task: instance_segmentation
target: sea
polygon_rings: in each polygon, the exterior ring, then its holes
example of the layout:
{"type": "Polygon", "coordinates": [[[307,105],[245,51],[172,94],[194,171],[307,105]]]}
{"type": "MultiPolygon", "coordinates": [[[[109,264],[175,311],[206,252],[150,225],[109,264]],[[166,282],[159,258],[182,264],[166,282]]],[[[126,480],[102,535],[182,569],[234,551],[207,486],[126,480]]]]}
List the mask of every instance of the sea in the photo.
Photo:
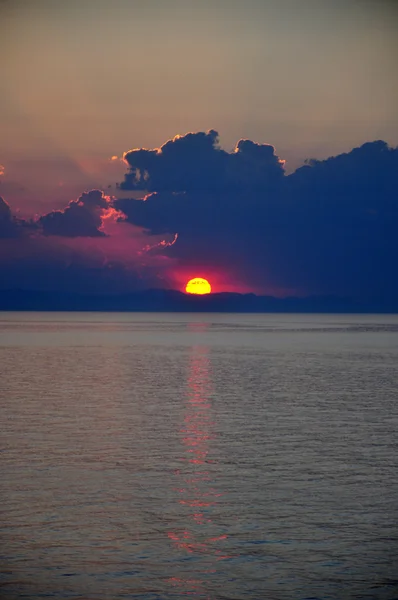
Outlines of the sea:
{"type": "Polygon", "coordinates": [[[358,599],[397,600],[398,591],[398,315],[110,313],[5,313],[0,313],[0,387],[2,423],[0,437],[0,596],[2,600],[51,598],[85,600],[125,599],[160,600],[198,599],[225,600],[325,600],[358,599]]]}

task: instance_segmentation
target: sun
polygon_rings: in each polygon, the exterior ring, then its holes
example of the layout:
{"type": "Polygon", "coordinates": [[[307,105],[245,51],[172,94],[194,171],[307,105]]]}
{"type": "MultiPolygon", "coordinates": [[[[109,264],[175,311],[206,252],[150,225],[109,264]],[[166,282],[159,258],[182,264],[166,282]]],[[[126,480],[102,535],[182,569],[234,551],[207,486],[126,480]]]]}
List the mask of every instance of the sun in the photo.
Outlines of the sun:
{"type": "Polygon", "coordinates": [[[200,294],[198,295],[209,294],[211,291],[211,286],[209,282],[205,279],[196,277],[188,281],[186,285],[185,292],[192,294],[200,294]]]}

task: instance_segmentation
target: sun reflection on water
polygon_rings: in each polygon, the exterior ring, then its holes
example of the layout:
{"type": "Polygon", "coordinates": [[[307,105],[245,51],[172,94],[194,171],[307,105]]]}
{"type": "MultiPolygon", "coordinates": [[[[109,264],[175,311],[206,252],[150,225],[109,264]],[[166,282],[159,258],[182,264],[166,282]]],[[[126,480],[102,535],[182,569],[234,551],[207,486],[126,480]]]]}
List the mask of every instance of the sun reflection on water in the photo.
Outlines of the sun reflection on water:
{"type": "MultiPolygon", "coordinates": [[[[168,535],[175,549],[188,555],[198,561],[197,578],[171,577],[169,583],[174,587],[178,586],[182,594],[204,598],[210,598],[206,593],[206,582],[216,574],[217,561],[227,558],[222,547],[227,536],[216,523],[214,514],[220,504],[222,494],[217,491],[216,484],[217,463],[212,454],[212,442],[215,438],[215,425],[212,413],[212,393],[211,360],[208,346],[194,345],[190,350],[186,395],[185,415],[180,430],[181,442],[183,449],[182,462],[183,466],[175,472],[178,483],[175,489],[178,495],[179,513],[183,515],[183,527],[175,531],[170,531],[168,535]]],[[[191,324],[190,329],[196,331],[205,331],[207,324],[191,324]]]]}

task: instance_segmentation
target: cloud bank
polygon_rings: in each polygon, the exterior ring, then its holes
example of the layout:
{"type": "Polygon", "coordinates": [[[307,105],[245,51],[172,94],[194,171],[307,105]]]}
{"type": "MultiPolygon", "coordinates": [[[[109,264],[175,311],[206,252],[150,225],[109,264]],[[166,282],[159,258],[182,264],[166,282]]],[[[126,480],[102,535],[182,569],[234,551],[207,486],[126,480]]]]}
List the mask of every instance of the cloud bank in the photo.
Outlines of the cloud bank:
{"type": "Polygon", "coordinates": [[[164,270],[173,264],[173,259],[160,253],[174,241],[174,236],[148,236],[142,229],[126,222],[124,214],[114,208],[112,199],[99,190],[91,190],[82,194],[77,200],[71,200],[64,209],[52,211],[29,220],[16,217],[6,202],[0,197],[0,289],[23,289],[61,291],[83,293],[121,293],[159,285],[164,270]]]}
{"type": "Polygon", "coordinates": [[[163,192],[215,192],[260,190],[283,179],[283,162],[275,155],[273,146],[262,144],[257,144],[249,140],[240,140],[231,154],[223,150],[218,146],[218,132],[211,130],[207,132],[189,133],[184,136],[177,136],[156,150],[136,149],[125,153],[124,158],[130,169],[119,188],[126,190],[141,190],[163,192]]]}
{"type": "Polygon", "coordinates": [[[289,176],[284,175],[283,162],[276,155],[272,146],[255,144],[248,140],[240,140],[232,153],[218,149],[216,132],[212,131],[173,139],[158,150],[126,152],[125,158],[130,168],[122,185],[123,189],[149,189],[145,201],[120,199],[114,205],[125,213],[129,221],[144,228],[152,234],[179,233],[178,241],[170,250],[170,254],[182,263],[217,267],[218,271],[226,270],[234,277],[257,290],[288,290],[301,294],[311,293],[352,295],[356,297],[398,297],[398,283],[395,275],[398,253],[397,229],[398,225],[398,151],[382,141],[368,143],[347,153],[322,161],[312,160],[289,176]]]}
{"type": "Polygon", "coordinates": [[[230,153],[220,148],[216,130],[177,136],[157,149],[133,149],[123,155],[128,169],[120,188],[142,198],[112,198],[97,190],[86,192],[61,210],[55,210],[29,221],[15,217],[4,200],[0,200],[0,265],[3,289],[8,286],[31,287],[51,278],[53,285],[75,291],[89,287],[98,291],[139,287],[180,287],[191,276],[208,276],[216,292],[228,289],[282,295],[330,294],[398,302],[398,282],[395,274],[398,256],[398,150],[381,141],[369,142],[344,154],[324,160],[310,160],[291,175],[285,174],[283,161],[270,144],[258,144],[250,140],[240,140],[230,153]]]}

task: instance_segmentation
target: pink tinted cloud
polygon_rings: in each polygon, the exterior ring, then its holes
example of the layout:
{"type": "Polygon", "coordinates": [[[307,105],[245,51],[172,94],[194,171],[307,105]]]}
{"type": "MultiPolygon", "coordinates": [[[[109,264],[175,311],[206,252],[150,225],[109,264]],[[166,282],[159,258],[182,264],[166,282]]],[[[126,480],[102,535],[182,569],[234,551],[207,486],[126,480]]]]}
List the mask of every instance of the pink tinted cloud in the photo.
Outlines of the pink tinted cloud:
{"type": "Polygon", "coordinates": [[[1,288],[14,288],[17,280],[17,287],[39,289],[67,289],[72,286],[83,292],[99,291],[107,293],[116,292],[126,292],[145,287],[164,287],[166,272],[176,264],[174,260],[159,253],[174,242],[174,237],[166,235],[150,236],[145,230],[126,221],[123,213],[112,206],[113,199],[97,189],[83,194],[76,200],[70,202],[64,209],[37,216],[26,233],[26,221],[21,221],[15,232],[14,239],[0,239],[0,266],[4,275],[1,288]],[[86,223],[82,229],[81,219],[86,223]]]}

